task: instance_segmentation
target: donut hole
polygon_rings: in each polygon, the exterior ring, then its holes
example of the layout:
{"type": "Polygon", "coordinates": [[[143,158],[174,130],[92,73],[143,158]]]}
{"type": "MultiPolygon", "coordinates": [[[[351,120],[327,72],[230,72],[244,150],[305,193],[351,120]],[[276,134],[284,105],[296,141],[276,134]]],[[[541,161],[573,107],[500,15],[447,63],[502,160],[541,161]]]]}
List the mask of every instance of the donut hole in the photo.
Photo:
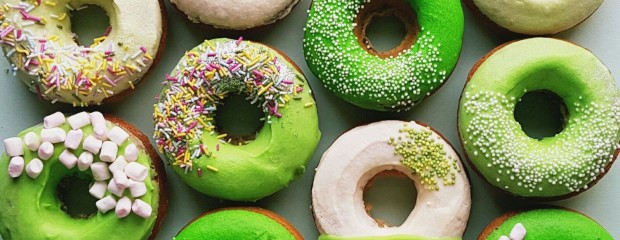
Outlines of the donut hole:
{"type": "Polygon", "coordinates": [[[415,206],[417,197],[417,191],[414,182],[404,174],[395,170],[387,170],[379,173],[370,179],[364,188],[363,199],[367,214],[374,219],[380,227],[393,226],[399,226],[403,224],[412,211],[415,206]]]}
{"type": "Polygon", "coordinates": [[[223,100],[223,105],[220,105],[216,111],[214,117],[216,130],[218,135],[225,134],[227,135],[221,139],[236,145],[244,145],[255,139],[257,134],[263,126],[263,122],[261,119],[266,115],[257,106],[252,104],[245,94],[231,94],[223,100]]]}
{"type": "Polygon", "coordinates": [[[89,46],[93,44],[95,39],[104,36],[107,32],[110,25],[110,20],[104,9],[96,5],[82,5],[71,12],[71,30],[73,33],[75,42],[84,46],[89,46]]]}
{"type": "Polygon", "coordinates": [[[360,10],[355,21],[354,33],[357,38],[359,45],[368,52],[381,58],[396,57],[400,53],[410,48],[416,41],[419,30],[416,13],[406,1],[402,0],[385,0],[381,1],[372,1],[366,2],[360,10]]]}
{"type": "Polygon", "coordinates": [[[567,122],[567,109],[563,99],[553,92],[546,90],[539,90],[525,93],[516,104],[514,112],[514,118],[520,125],[524,133],[531,138],[540,140],[548,137],[552,137],[562,132],[567,122]]]}
{"type": "Polygon", "coordinates": [[[70,216],[74,218],[85,219],[95,216],[98,210],[96,204],[97,199],[89,194],[89,189],[92,181],[92,177],[82,174],[76,174],[78,173],[66,176],[62,178],[57,186],[57,196],[60,203],[60,208],[70,216]]]}

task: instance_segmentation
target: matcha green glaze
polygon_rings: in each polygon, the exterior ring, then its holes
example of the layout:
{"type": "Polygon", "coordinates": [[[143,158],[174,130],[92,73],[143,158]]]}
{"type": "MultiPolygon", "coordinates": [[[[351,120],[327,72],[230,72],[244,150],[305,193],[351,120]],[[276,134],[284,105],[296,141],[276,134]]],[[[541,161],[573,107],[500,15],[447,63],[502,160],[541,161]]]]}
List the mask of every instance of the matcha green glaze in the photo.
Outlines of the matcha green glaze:
{"type": "Polygon", "coordinates": [[[461,48],[464,28],[464,18],[460,0],[411,0],[407,1],[416,13],[420,30],[415,44],[397,57],[383,59],[369,53],[359,44],[354,32],[357,13],[364,4],[364,0],[341,1],[337,0],[315,0],[312,5],[305,29],[304,48],[305,57],[309,67],[316,76],[323,81],[325,87],[339,97],[359,107],[383,111],[407,110],[439,88],[452,72],[458,60],[461,48]]]}
{"type": "Polygon", "coordinates": [[[590,52],[578,46],[564,41],[546,38],[533,38],[512,43],[498,50],[483,62],[468,82],[461,97],[458,116],[458,129],[467,155],[473,164],[486,180],[497,187],[519,196],[532,197],[556,197],[586,190],[611,161],[620,140],[620,92],[608,69],[590,52]],[[514,118],[514,109],[516,104],[526,92],[546,90],[557,94],[564,102],[568,114],[565,128],[557,135],[539,140],[528,137],[514,118]]]}
{"type": "MultiPolygon", "coordinates": [[[[90,170],[80,172],[77,168],[67,169],[58,159],[61,152],[65,149],[63,143],[56,143],[54,154],[49,160],[43,160],[44,167],[42,173],[34,180],[24,173],[14,180],[8,175],[7,171],[10,158],[5,153],[0,160],[0,207],[0,233],[5,240],[18,239],[146,239],[150,236],[155,224],[159,207],[159,185],[152,181],[145,181],[147,188],[147,193],[139,198],[152,206],[153,214],[148,219],[144,219],[132,213],[125,218],[119,219],[112,210],[106,213],[97,212],[94,216],[87,219],[73,218],[61,209],[61,203],[57,196],[57,185],[63,178],[73,174],[92,177],[90,170]]],[[[156,174],[151,159],[144,150],[140,150],[137,162],[146,166],[151,166],[149,177],[154,180],[156,174]]],[[[24,156],[25,164],[37,156],[37,152],[30,152],[24,144],[24,156]]],[[[21,137],[31,131],[39,134],[43,126],[39,125],[22,131],[18,136],[21,137]]],[[[135,143],[138,148],[143,145],[136,139],[130,138],[119,148],[119,152],[124,152],[125,147],[131,142],[135,143]]],[[[90,125],[82,128],[84,135],[83,139],[93,134],[92,126],[90,125]]],[[[81,146],[72,152],[78,156],[84,151],[81,146]]],[[[66,123],[60,127],[67,131],[71,129],[66,123]]],[[[98,155],[94,155],[94,162],[100,161],[98,155]]],[[[134,200],[126,189],[125,195],[134,200]]],[[[108,122],[109,129],[114,125],[108,122]]],[[[108,191],[105,195],[111,195],[108,191]]]]}
{"type": "Polygon", "coordinates": [[[514,226],[518,223],[522,223],[527,232],[524,240],[535,240],[539,239],[550,240],[583,239],[609,240],[613,239],[609,232],[593,220],[581,214],[574,212],[561,209],[539,209],[520,213],[506,220],[485,239],[492,240],[496,240],[503,235],[508,236],[514,226]]]}
{"type": "Polygon", "coordinates": [[[173,239],[180,240],[208,239],[227,240],[296,240],[295,236],[290,233],[285,227],[276,221],[262,214],[256,212],[245,210],[225,210],[219,211],[205,215],[192,222],[179,232],[179,234],[173,239]]]}
{"type": "MultiPolygon", "coordinates": [[[[298,93],[286,95],[292,99],[287,102],[285,107],[279,107],[280,117],[271,116],[266,112],[265,117],[271,120],[266,121],[253,140],[243,145],[237,145],[224,142],[217,138],[220,133],[207,131],[203,132],[200,138],[188,138],[184,144],[189,144],[190,149],[196,149],[200,143],[211,152],[191,159],[191,170],[175,163],[174,153],[166,148],[164,152],[173,169],[183,181],[193,188],[207,195],[219,198],[240,201],[254,201],[270,195],[285,187],[292,181],[298,178],[305,170],[305,165],[312,155],[320,139],[317,110],[309,85],[305,78],[286,58],[275,51],[260,44],[243,41],[242,43],[274,55],[286,67],[290,69],[292,80],[297,86],[303,86],[304,90],[298,93]],[[210,170],[210,166],[217,169],[217,171],[210,170]]],[[[188,53],[201,55],[201,50],[209,45],[220,46],[235,40],[225,39],[214,39],[202,44],[188,53]]],[[[185,55],[170,76],[178,76],[181,64],[186,62],[188,56],[185,55]]],[[[165,135],[156,135],[157,143],[173,141],[165,135]]],[[[167,96],[171,90],[169,84],[164,87],[161,96],[167,96]]],[[[166,98],[162,97],[156,107],[168,104],[166,98]]],[[[195,118],[213,117],[212,115],[198,114],[195,118]]],[[[158,123],[162,122],[156,118],[156,134],[158,123]]],[[[215,126],[214,120],[206,120],[211,124],[215,126]]],[[[224,104],[216,107],[226,107],[224,104]]],[[[231,80],[230,86],[235,83],[231,80]]]]}
{"type": "Polygon", "coordinates": [[[387,236],[365,237],[342,237],[327,235],[321,235],[320,237],[319,235],[319,240],[460,240],[463,238],[431,238],[418,236],[400,235],[387,236]]]}

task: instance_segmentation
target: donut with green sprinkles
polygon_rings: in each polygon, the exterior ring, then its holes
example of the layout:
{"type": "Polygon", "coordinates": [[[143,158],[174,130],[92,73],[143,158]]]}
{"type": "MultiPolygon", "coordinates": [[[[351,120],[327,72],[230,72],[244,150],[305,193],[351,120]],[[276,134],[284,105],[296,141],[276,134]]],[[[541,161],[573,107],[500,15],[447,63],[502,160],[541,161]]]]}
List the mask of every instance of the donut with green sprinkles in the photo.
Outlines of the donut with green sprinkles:
{"type": "Polygon", "coordinates": [[[160,151],[166,155],[168,161],[185,182],[197,190],[211,196],[226,199],[248,201],[256,200],[269,195],[284,187],[302,173],[320,138],[317,111],[310,87],[302,73],[285,55],[265,45],[249,42],[240,38],[236,40],[228,39],[218,39],[208,40],[186,53],[172,72],[166,76],[164,90],[157,98],[154,107],[155,132],[154,136],[160,151]],[[218,131],[214,117],[218,109],[224,107],[224,99],[233,94],[245,96],[248,102],[258,107],[264,114],[264,124],[252,141],[232,142],[226,133],[218,131]]]}
{"type": "Polygon", "coordinates": [[[474,167],[491,184],[514,195],[549,200],[571,197],[590,188],[606,173],[616,159],[620,140],[620,92],[608,69],[590,52],[576,45],[564,41],[548,38],[535,38],[514,42],[495,49],[474,67],[461,97],[458,116],[458,128],[465,152],[474,167]],[[525,134],[514,116],[515,106],[522,96],[531,91],[549,91],[560,97],[566,107],[565,127],[556,135],[539,139],[532,138],[525,134]]]}
{"type": "Polygon", "coordinates": [[[358,0],[349,1],[341,0],[315,0],[311,7],[305,29],[304,45],[304,54],[310,69],[323,83],[327,89],[345,101],[363,108],[384,111],[397,111],[408,110],[440,88],[452,73],[460,55],[464,28],[464,19],[460,1],[456,0],[398,0],[380,1],[358,0]],[[392,50],[382,52],[375,49],[365,35],[365,30],[372,17],[379,14],[392,14],[401,19],[407,28],[407,34],[400,44],[392,50]]]}

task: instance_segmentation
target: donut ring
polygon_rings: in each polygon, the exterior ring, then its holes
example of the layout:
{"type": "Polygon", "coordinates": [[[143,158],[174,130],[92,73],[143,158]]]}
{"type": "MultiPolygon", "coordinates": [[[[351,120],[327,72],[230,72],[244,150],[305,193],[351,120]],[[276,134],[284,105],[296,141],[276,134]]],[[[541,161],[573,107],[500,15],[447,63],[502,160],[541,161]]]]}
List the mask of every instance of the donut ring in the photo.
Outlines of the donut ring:
{"type": "Polygon", "coordinates": [[[460,1],[456,0],[409,0],[363,1],[325,0],[314,0],[306,24],[304,40],[304,54],[309,67],[312,71],[324,84],[326,88],[345,101],[363,108],[384,111],[396,111],[409,109],[441,87],[451,74],[458,60],[461,49],[464,27],[464,19],[460,1]],[[379,52],[375,50],[365,36],[365,29],[373,16],[392,13],[403,21],[407,27],[407,34],[398,47],[386,52],[379,52]]]}
{"type": "Polygon", "coordinates": [[[224,199],[243,201],[253,201],[272,194],[286,186],[305,171],[305,165],[314,152],[320,138],[317,110],[309,85],[302,73],[285,55],[265,45],[240,40],[222,39],[214,39],[206,41],[187,53],[167,78],[165,86],[154,109],[155,129],[155,139],[158,145],[182,180],[193,188],[207,195],[224,199]],[[229,94],[244,94],[251,103],[257,105],[265,114],[263,127],[255,136],[254,140],[237,142],[227,139],[226,134],[218,133],[213,115],[218,108],[222,106],[222,102],[229,94]]]}
{"type": "Polygon", "coordinates": [[[15,74],[34,92],[41,98],[54,102],[62,102],[84,107],[85,106],[101,104],[104,100],[112,100],[124,95],[138,84],[157,59],[158,55],[162,52],[165,38],[161,35],[165,30],[165,11],[162,2],[148,0],[126,1],[117,0],[107,1],[74,1],[70,0],[32,1],[6,0],[0,11],[0,18],[3,19],[0,28],[0,45],[5,52],[15,74]],[[105,10],[110,19],[110,27],[103,37],[97,38],[92,46],[83,46],[75,42],[74,35],[71,31],[70,11],[81,8],[86,4],[95,4],[105,10]]]}
{"type": "Polygon", "coordinates": [[[456,152],[442,136],[427,126],[417,122],[382,121],[353,129],[339,137],[324,154],[316,171],[312,192],[312,201],[315,220],[319,231],[323,234],[320,239],[365,239],[364,237],[379,239],[461,239],[467,223],[471,206],[470,187],[466,174],[456,152]],[[378,223],[366,213],[363,200],[363,188],[373,176],[388,170],[397,170],[413,180],[418,191],[416,206],[402,225],[398,227],[380,227],[378,223]],[[441,172],[446,175],[434,174],[421,170],[425,177],[416,174],[411,166],[415,166],[419,169],[432,169],[437,173],[441,172]],[[427,162],[420,161],[414,153],[416,150],[429,157],[427,162]],[[410,140],[416,144],[406,146],[402,143],[410,140]],[[402,151],[410,151],[409,157],[403,157],[402,151]]]}
{"type": "Polygon", "coordinates": [[[554,200],[566,198],[579,194],[594,185],[608,170],[618,154],[620,133],[620,92],[609,70],[589,51],[571,43],[551,38],[531,38],[502,45],[480,60],[472,70],[460,100],[458,118],[458,129],[467,158],[481,175],[492,185],[516,196],[539,198],[543,200],[554,200]],[[528,91],[552,91],[564,101],[568,115],[565,128],[559,134],[539,140],[531,138],[524,133],[520,125],[514,118],[514,109],[519,99],[528,91]]]}

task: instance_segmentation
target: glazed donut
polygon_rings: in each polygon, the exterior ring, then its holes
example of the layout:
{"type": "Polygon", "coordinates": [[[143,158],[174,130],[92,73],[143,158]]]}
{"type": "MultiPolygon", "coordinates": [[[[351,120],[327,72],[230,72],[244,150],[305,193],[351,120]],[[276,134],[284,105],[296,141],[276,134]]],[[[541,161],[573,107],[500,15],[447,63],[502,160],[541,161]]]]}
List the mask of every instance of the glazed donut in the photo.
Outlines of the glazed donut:
{"type": "Polygon", "coordinates": [[[316,224],[322,235],[320,239],[324,240],[337,239],[410,239],[461,239],[467,223],[471,206],[470,187],[467,177],[456,151],[452,147],[439,133],[422,123],[394,121],[382,121],[353,129],[339,137],[324,154],[317,169],[312,190],[312,204],[316,224]],[[396,170],[413,180],[418,193],[415,207],[400,227],[381,227],[365,210],[363,199],[363,189],[370,179],[383,171],[396,170]]]}
{"type": "Polygon", "coordinates": [[[326,88],[345,101],[363,108],[384,111],[394,111],[407,110],[438,89],[450,76],[458,60],[461,49],[464,27],[463,12],[459,0],[424,0],[354,1],[315,0],[312,4],[305,29],[304,46],[304,54],[309,67],[312,71],[324,84],[326,88]],[[365,36],[366,27],[374,15],[392,13],[401,19],[407,27],[407,35],[398,46],[387,52],[377,52],[365,36]]]}
{"type": "Polygon", "coordinates": [[[617,156],[620,139],[620,92],[609,70],[589,51],[571,43],[549,38],[533,38],[514,42],[498,47],[478,62],[471,71],[461,97],[458,115],[458,129],[465,152],[473,167],[491,184],[514,195],[525,197],[534,197],[550,200],[571,197],[586,190],[597,182],[607,171],[617,156]],[[531,138],[525,134],[514,117],[515,106],[522,96],[531,91],[545,91],[553,93],[563,100],[567,113],[565,128],[554,136],[539,140],[531,138]]]}
{"type": "Polygon", "coordinates": [[[293,225],[277,214],[267,210],[255,207],[237,207],[235,208],[227,208],[214,210],[206,213],[193,220],[180,231],[174,239],[179,240],[206,239],[231,240],[244,240],[267,239],[290,240],[303,240],[303,238],[293,225]]]}
{"type": "Polygon", "coordinates": [[[0,12],[1,23],[0,28],[0,43],[12,67],[13,72],[34,92],[41,98],[55,102],[69,103],[78,106],[99,105],[106,99],[113,100],[125,95],[138,84],[156,60],[158,55],[162,53],[165,27],[163,2],[146,0],[128,1],[60,0],[40,1],[5,0],[0,12]],[[71,31],[70,11],[83,8],[87,4],[95,4],[105,10],[110,19],[110,27],[104,36],[95,39],[92,46],[83,46],[75,42],[74,35],[71,31]]]}
{"type": "Polygon", "coordinates": [[[464,0],[465,4],[482,18],[486,23],[490,23],[496,28],[520,34],[529,35],[546,35],[555,34],[572,28],[584,21],[594,13],[599,7],[604,0],[573,0],[551,1],[540,1],[530,0],[516,1],[504,0],[500,1],[492,0],[464,0]]]}
{"type": "Polygon", "coordinates": [[[192,22],[201,22],[212,26],[216,28],[239,30],[244,30],[270,24],[287,16],[295,5],[300,1],[298,0],[234,0],[230,1],[222,0],[170,0],[179,10],[185,13],[192,22]]]}
{"type": "MultiPolygon", "coordinates": [[[[62,113],[58,112],[45,118],[44,123],[25,130],[15,137],[4,140],[5,153],[0,159],[0,183],[0,234],[4,240],[20,239],[154,239],[165,216],[167,205],[167,196],[165,186],[166,177],[161,160],[145,135],[128,123],[120,119],[112,117],[105,117],[99,112],[88,113],[82,112],[65,118],[62,113]],[[63,200],[61,186],[72,182],[81,181],[92,182],[88,190],[85,185],[83,195],[90,196],[96,206],[92,206],[93,212],[72,212],[68,209],[70,200],[63,200]]],[[[78,189],[66,187],[69,192],[78,189]]],[[[73,204],[83,198],[72,200],[73,204]]],[[[73,208],[85,207],[77,205],[73,208]]]]}
{"type": "Polygon", "coordinates": [[[184,182],[193,188],[207,195],[224,199],[244,201],[253,201],[272,194],[286,186],[305,171],[305,165],[314,152],[320,138],[316,105],[307,81],[299,69],[283,54],[265,45],[240,40],[222,39],[215,39],[206,41],[187,53],[167,78],[166,84],[154,107],[155,130],[154,137],[161,151],[184,182]],[[215,111],[222,106],[224,98],[232,94],[241,94],[247,96],[247,100],[256,105],[265,113],[263,126],[255,136],[254,140],[239,143],[227,141],[227,134],[218,132],[214,118],[215,111]]]}
{"type": "Polygon", "coordinates": [[[523,211],[510,212],[503,215],[492,221],[479,235],[478,240],[512,240],[535,239],[589,239],[612,240],[613,238],[608,231],[592,219],[572,209],[550,208],[546,208],[523,211]]]}

